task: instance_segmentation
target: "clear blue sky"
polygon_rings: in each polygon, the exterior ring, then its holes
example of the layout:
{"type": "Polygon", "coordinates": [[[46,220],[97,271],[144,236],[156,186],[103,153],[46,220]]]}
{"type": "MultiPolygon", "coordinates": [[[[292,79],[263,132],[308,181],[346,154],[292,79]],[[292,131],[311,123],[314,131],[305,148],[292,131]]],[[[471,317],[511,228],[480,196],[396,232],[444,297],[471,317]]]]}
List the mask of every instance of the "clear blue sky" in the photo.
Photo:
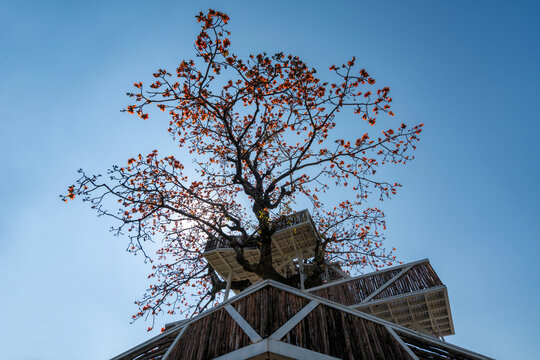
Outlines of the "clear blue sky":
{"type": "MultiPolygon", "coordinates": [[[[428,258],[448,288],[456,332],[448,341],[499,359],[533,359],[540,353],[539,241],[540,112],[538,107],[540,75],[539,7],[537,2],[459,1],[348,1],[192,1],[3,1],[0,5],[0,98],[1,110],[0,147],[3,155],[0,180],[0,305],[2,312],[0,347],[5,359],[101,359],[111,357],[150,337],[142,320],[130,326],[130,315],[136,310],[132,302],[146,289],[148,268],[141,259],[124,253],[126,239],[113,237],[107,230],[110,223],[79,202],[66,205],[56,197],[75,180],[78,167],[99,173],[135,154],[158,148],[164,154],[175,149],[165,130],[165,118],[143,121],[118,111],[129,102],[124,94],[134,81],[146,80],[157,67],[173,68],[180,59],[193,56],[192,44],[198,28],[192,16],[212,6],[230,14],[233,49],[240,54],[281,51],[295,53],[320,70],[354,56],[381,84],[391,85],[398,121],[426,124],[415,162],[387,172],[405,185],[396,198],[382,204],[388,218],[388,244],[397,247],[402,261],[428,258]]],[[[159,318],[157,329],[174,318],[159,318]]]]}

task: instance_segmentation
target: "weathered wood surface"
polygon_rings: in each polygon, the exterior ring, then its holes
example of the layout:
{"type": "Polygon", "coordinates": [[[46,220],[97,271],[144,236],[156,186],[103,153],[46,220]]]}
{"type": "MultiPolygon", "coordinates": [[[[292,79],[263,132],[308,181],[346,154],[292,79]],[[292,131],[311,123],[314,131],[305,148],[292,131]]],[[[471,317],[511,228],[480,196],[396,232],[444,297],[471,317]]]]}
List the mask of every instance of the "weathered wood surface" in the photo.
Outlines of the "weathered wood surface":
{"type": "Polygon", "coordinates": [[[319,296],[346,306],[358,304],[364,299],[393,277],[399,273],[402,269],[396,269],[369,276],[351,280],[346,282],[341,282],[333,286],[331,285],[310,292],[314,295],[319,296]]]}
{"type": "Polygon", "coordinates": [[[228,353],[251,344],[250,339],[229,314],[223,308],[190,324],[180,340],[170,354],[168,359],[191,359],[196,360],[211,359],[228,353]]]}
{"type": "Polygon", "coordinates": [[[423,340],[405,333],[398,332],[398,334],[403,341],[413,352],[417,356],[419,360],[477,360],[481,358],[468,354],[464,352],[423,340]]]}
{"type": "Polygon", "coordinates": [[[433,287],[438,286],[443,284],[429,263],[422,263],[414,266],[398,279],[373,298],[376,299],[380,299],[396,295],[422,290],[433,287]]]}
{"type": "Polygon", "coordinates": [[[139,345],[125,353],[121,354],[111,360],[147,360],[160,359],[166,352],[178,334],[182,330],[178,328],[179,329],[171,329],[139,345]]]}
{"type": "MultiPolygon", "coordinates": [[[[335,285],[331,285],[310,291],[314,295],[319,296],[346,306],[359,304],[386,283],[401,272],[402,268],[379,272],[376,272],[370,275],[351,279],[350,281],[340,282],[335,285]]],[[[442,283],[428,262],[415,265],[386,288],[376,295],[373,299],[374,300],[396,295],[403,294],[442,285],[442,283]]]]}
{"type": "Polygon", "coordinates": [[[268,337],[305,306],[310,302],[305,298],[301,297],[273,287],[266,287],[257,292],[246,297],[233,304],[233,306],[259,334],[263,338],[268,337]]]}
{"type": "Polygon", "coordinates": [[[388,331],[384,326],[325,305],[321,304],[306,316],[306,318],[302,321],[285,336],[282,341],[318,352],[343,359],[411,359],[408,353],[388,331]]]}
{"type": "MultiPolygon", "coordinates": [[[[180,359],[206,360],[229,354],[226,358],[233,359],[234,354],[249,353],[245,350],[259,348],[257,356],[267,354],[266,343],[275,345],[288,353],[284,358],[292,354],[312,351],[321,354],[319,358],[392,360],[396,359],[443,360],[467,360],[490,359],[483,356],[394,325],[335,303],[318,298],[308,293],[267,280],[226,303],[186,322],[183,326],[187,326],[183,334],[175,340],[174,346],[169,346],[175,337],[173,332],[178,334],[180,325],[162,336],[155,337],[155,341],[142,344],[116,359],[159,360],[168,351],[167,360],[180,359]],[[242,326],[257,334],[250,338],[231,314],[237,318],[241,317],[242,326]]],[[[427,277],[424,285],[435,283],[439,278],[427,277]]],[[[416,269],[411,275],[416,277],[428,268],[416,269]]],[[[379,282],[386,283],[382,277],[379,282]]]]}

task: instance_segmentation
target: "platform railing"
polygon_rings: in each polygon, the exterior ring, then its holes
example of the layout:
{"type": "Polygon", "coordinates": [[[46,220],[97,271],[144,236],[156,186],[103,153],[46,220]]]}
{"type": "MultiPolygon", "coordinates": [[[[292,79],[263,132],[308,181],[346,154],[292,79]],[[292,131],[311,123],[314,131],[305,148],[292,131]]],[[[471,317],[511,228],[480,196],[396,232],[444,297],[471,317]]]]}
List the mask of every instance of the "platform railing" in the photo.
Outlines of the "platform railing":
{"type": "MultiPolygon", "coordinates": [[[[275,223],[276,228],[276,232],[280,232],[301,224],[308,222],[310,222],[313,228],[316,229],[315,225],[308,210],[306,209],[286,216],[282,218],[275,223]]],[[[211,251],[217,249],[226,249],[230,248],[230,241],[222,237],[210,237],[207,242],[205,248],[205,252],[211,251]]],[[[238,235],[233,236],[233,238],[240,240],[242,236],[238,235]]],[[[247,247],[256,247],[254,245],[247,247]]],[[[255,244],[255,241],[252,242],[255,244]]]]}
{"type": "Polygon", "coordinates": [[[276,222],[276,232],[281,231],[306,222],[311,221],[313,225],[314,225],[308,210],[306,209],[301,211],[288,215],[281,219],[276,222]]]}

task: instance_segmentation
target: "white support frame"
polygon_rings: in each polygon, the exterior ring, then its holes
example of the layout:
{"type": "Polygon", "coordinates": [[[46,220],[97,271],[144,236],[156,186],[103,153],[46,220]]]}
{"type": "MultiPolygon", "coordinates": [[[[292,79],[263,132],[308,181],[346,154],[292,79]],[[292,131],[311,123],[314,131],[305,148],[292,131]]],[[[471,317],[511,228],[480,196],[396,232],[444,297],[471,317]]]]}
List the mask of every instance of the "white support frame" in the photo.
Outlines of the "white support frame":
{"type": "Polygon", "coordinates": [[[224,308],[234,320],[242,329],[248,336],[253,343],[261,342],[262,338],[251,326],[230,304],[226,304],[224,308]]]}
{"type": "Polygon", "coordinates": [[[304,267],[304,260],[303,255],[301,251],[299,253],[297,250],[297,255],[299,264],[300,278],[300,282],[301,288],[304,292],[305,291],[305,287],[304,284],[305,280],[304,267]]]}
{"type": "Polygon", "coordinates": [[[402,271],[395,275],[385,283],[378,288],[372,293],[360,302],[359,304],[363,304],[367,303],[387,288],[397,280],[411,269],[415,265],[410,265],[400,270],[402,271]]]}
{"type": "Polygon", "coordinates": [[[376,273],[373,272],[364,274],[354,277],[350,277],[346,279],[338,280],[315,287],[308,289],[307,288],[307,292],[312,292],[319,289],[337,285],[343,283],[363,278],[368,277],[375,275],[379,275],[389,271],[392,271],[424,263],[428,263],[429,265],[429,261],[426,257],[426,259],[420,260],[413,262],[387,268],[376,272],[376,273]]]}
{"type": "Polygon", "coordinates": [[[182,336],[186,330],[188,326],[184,326],[174,340],[170,346],[167,351],[164,355],[161,360],[168,360],[168,358],[172,352],[174,348],[179,341],[182,336]]]}
{"type": "Polygon", "coordinates": [[[283,260],[284,259],[286,258],[285,255],[282,250],[278,244],[277,240],[274,244],[276,247],[276,248],[280,254],[283,260]]]}
{"type": "MultiPolygon", "coordinates": [[[[439,327],[439,319],[446,319],[450,326],[449,334],[445,335],[450,335],[455,333],[451,315],[451,311],[448,296],[447,287],[443,284],[438,286],[429,288],[402,294],[386,297],[382,299],[373,300],[368,303],[360,303],[355,305],[351,305],[350,308],[361,311],[369,310],[371,312],[372,307],[385,303],[388,304],[388,309],[395,320],[396,316],[392,312],[392,307],[390,304],[400,300],[405,300],[411,297],[422,296],[425,300],[426,305],[430,314],[430,319],[434,331],[440,339],[444,341],[443,335],[441,335],[441,331],[439,327]],[[441,317],[432,317],[433,309],[427,297],[430,294],[443,291],[445,303],[444,310],[445,308],[448,314],[449,315],[441,317]]],[[[413,319],[414,317],[411,311],[410,315],[413,319]]],[[[435,309],[442,309],[439,307],[435,309]]]]}
{"type": "MultiPolygon", "coordinates": [[[[121,354],[113,359],[119,359],[139,349],[143,348],[159,338],[178,330],[179,326],[188,326],[188,325],[225,308],[233,309],[228,311],[238,323],[237,318],[246,323],[244,324],[247,329],[252,329],[255,334],[254,339],[261,338],[231,305],[233,303],[242,299],[267,286],[272,286],[276,288],[292,294],[333,308],[376,323],[391,329],[395,332],[406,334],[412,337],[440,347],[445,348],[483,360],[492,360],[494,359],[437,339],[431,336],[421,334],[407,328],[354,309],[317,296],[312,294],[308,291],[303,291],[272,280],[264,280],[252,285],[236,296],[209,310],[201,314],[190,319],[175,323],[173,328],[136,347],[121,354]],[[233,316],[234,312],[238,315],[233,316]]],[[[246,359],[270,351],[284,356],[326,360],[335,360],[335,358],[305,349],[297,350],[295,346],[268,338],[218,358],[220,360],[241,358],[246,359]],[[294,351],[300,351],[303,355],[294,355],[294,351]],[[274,350],[284,351],[282,353],[273,352],[274,350]],[[225,357],[232,354],[239,354],[230,357],[225,357]],[[265,351],[258,352],[259,347],[265,351]],[[242,357],[248,353],[252,355],[242,357]]],[[[406,264],[399,267],[401,268],[428,261],[423,260],[414,263],[406,264]]],[[[342,282],[354,280],[354,278],[341,281],[342,282]]]]}
{"type": "Polygon", "coordinates": [[[400,299],[404,299],[411,296],[417,296],[443,290],[446,295],[447,287],[444,285],[438,285],[440,286],[433,287],[411,292],[396,295],[374,300],[368,303],[361,303],[349,306],[354,309],[361,309],[373,306],[379,304],[383,303],[392,302],[400,299]]]}
{"type": "MultiPolygon", "coordinates": [[[[234,301],[238,301],[242,298],[247,296],[266,286],[270,285],[298,296],[317,301],[321,304],[329,306],[342,311],[359,317],[382,325],[388,326],[395,330],[408,335],[436,345],[444,348],[448,348],[458,352],[484,360],[495,360],[489,357],[437,339],[431,336],[418,333],[412,330],[363,312],[359,310],[356,310],[309,293],[309,291],[303,291],[272,280],[265,280],[245,290],[234,298],[234,301]]],[[[399,267],[406,267],[409,265],[425,262],[428,260],[423,260],[414,263],[406,264],[399,267]]],[[[205,314],[199,315],[204,317],[205,314]]],[[[209,311],[217,311],[213,309],[209,311]]]]}
{"type": "Polygon", "coordinates": [[[280,340],[299,323],[313,310],[319,305],[318,301],[313,300],[299,311],[284,324],[271,335],[270,338],[278,341],[280,340]]]}
{"type": "Polygon", "coordinates": [[[432,315],[434,311],[426,294],[424,293],[423,297],[425,302],[428,309],[428,313],[431,315],[429,317],[431,326],[432,326],[433,330],[439,339],[440,339],[444,341],[443,335],[442,337],[441,332],[439,325],[438,324],[438,320],[433,317],[432,315]]]}
{"type": "Polygon", "coordinates": [[[453,321],[452,313],[449,299],[448,294],[448,292],[445,286],[445,291],[444,291],[446,302],[448,305],[448,310],[447,308],[448,314],[448,315],[451,327],[452,333],[455,334],[455,331],[453,321]]]}
{"type": "Polygon", "coordinates": [[[228,360],[249,359],[262,354],[269,353],[295,359],[326,360],[341,360],[331,356],[279,341],[269,338],[268,338],[260,342],[246,346],[230,353],[214,358],[214,360],[228,360]]]}
{"type": "Polygon", "coordinates": [[[419,360],[418,358],[410,348],[399,336],[391,327],[387,326],[385,326],[387,330],[395,339],[405,350],[408,353],[412,360],[419,360]]]}
{"type": "Polygon", "coordinates": [[[129,355],[141,350],[162,338],[165,338],[178,330],[178,329],[182,327],[178,324],[169,329],[162,333],[126,351],[112,358],[111,360],[120,360],[129,355]]]}

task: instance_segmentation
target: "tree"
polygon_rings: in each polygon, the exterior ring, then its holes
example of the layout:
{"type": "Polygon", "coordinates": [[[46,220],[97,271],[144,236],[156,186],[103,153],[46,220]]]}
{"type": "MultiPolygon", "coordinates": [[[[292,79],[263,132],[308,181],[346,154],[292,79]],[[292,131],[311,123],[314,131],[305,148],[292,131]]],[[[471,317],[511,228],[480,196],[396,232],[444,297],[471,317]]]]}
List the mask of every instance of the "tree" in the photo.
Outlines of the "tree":
{"type": "MultiPolygon", "coordinates": [[[[355,72],[355,59],[329,69],[336,82],[323,82],[299,57],[280,53],[251,55],[244,60],[230,52],[229,31],[225,28],[230,17],[218,11],[210,10],[195,17],[202,27],[195,43],[197,60],[183,60],[174,75],[162,69],[153,74],[155,80],[146,91],[142,82],[134,83],[136,91],[127,94],[135,101],[124,110],[148,120],[148,106],[154,106],[170,115],[168,131],[178,144],[183,155],[191,154],[196,177],[188,176],[184,163],[173,156],[159,157],[157,151],[130,158],[125,166],[113,166],[108,172],[108,179],[79,170],[81,176],[62,198],[66,200],[80,196],[99,213],[118,219],[117,234],[128,232],[130,241],[128,250],[149,257],[144,250],[144,242],[158,238],[163,244],[152,267],[156,281],[139,302],[140,310],[133,318],[157,314],[166,310],[171,314],[177,312],[198,313],[214,303],[217,295],[225,288],[225,282],[203,258],[202,253],[207,241],[218,238],[226,240],[236,253],[236,261],[247,271],[294,286],[299,284],[298,274],[283,277],[272,265],[272,237],[277,223],[290,213],[297,202],[309,200],[320,239],[311,262],[313,271],[305,281],[307,287],[320,284],[326,264],[337,261],[351,270],[390,264],[395,257],[383,248],[381,230],[385,228],[384,215],[379,209],[365,206],[368,195],[374,193],[382,199],[395,194],[399,184],[376,179],[377,167],[387,163],[404,163],[413,158],[409,154],[415,147],[422,125],[411,127],[401,124],[375,137],[367,132],[355,139],[341,139],[333,136],[338,114],[349,108],[357,128],[374,126],[380,114],[392,115],[388,86],[376,89],[374,80],[364,68],[355,72]],[[321,196],[337,186],[355,195],[324,207],[321,196]],[[254,244],[260,249],[259,261],[251,264],[244,255],[244,249],[254,244]]],[[[240,291],[249,285],[249,281],[236,281],[230,286],[240,291]]]]}

